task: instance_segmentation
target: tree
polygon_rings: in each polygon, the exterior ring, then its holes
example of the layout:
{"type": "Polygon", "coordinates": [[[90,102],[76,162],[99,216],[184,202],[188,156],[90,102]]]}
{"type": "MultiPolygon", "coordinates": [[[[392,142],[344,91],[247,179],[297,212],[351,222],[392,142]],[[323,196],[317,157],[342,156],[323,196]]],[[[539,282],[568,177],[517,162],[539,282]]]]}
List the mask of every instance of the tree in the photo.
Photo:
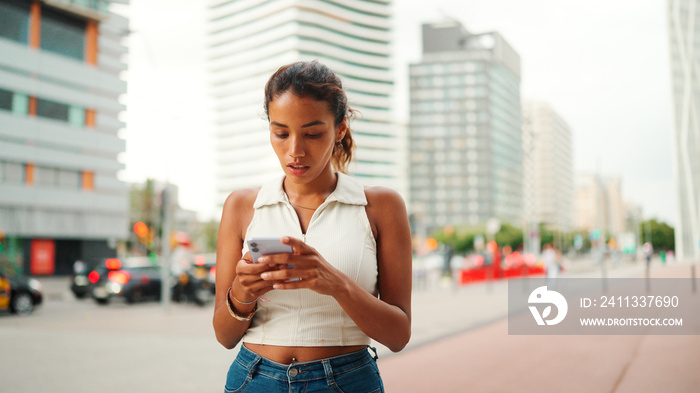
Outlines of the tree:
{"type": "Polygon", "coordinates": [[[199,237],[202,241],[203,245],[203,252],[215,252],[217,244],[219,221],[217,220],[210,220],[202,225],[200,229],[199,237]]]}
{"type": "Polygon", "coordinates": [[[641,235],[642,242],[650,241],[655,251],[667,251],[675,249],[675,241],[674,228],[663,222],[660,222],[655,219],[647,220],[640,223],[639,232],[641,235]]]}
{"type": "MultiPolygon", "coordinates": [[[[472,227],[465,227],[454,229],[450,228],[448,231],[440,230],[433,233],[431,237],[435,238],[439,243],[450,246],[456,254],[467,254],[474,251],[474,241],[477,236],[481,235],[487,238],[486,231],[484,226],[476,226],[472,227]]],[[[499,231],[493,236],[500,247],[510,246],[514,251],[523,245],[523,233],[521,229],[507,223],[503,223],[499,231]]]]}

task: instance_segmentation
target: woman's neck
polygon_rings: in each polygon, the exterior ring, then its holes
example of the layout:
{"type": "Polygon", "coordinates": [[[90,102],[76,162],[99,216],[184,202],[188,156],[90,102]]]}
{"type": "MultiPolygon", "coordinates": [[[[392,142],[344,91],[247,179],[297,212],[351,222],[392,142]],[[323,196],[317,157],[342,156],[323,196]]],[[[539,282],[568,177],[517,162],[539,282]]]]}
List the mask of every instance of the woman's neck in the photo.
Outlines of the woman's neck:
{"type": "Polygon", "coordinates": [[[283,183],[284,190],[289,198],[290,202],[300,204],[305,206],[309,205],[318,206],[336,189],[338,175],[332,171],[319,177],[308,183],[292,183],[286,176],[283,183]]]}

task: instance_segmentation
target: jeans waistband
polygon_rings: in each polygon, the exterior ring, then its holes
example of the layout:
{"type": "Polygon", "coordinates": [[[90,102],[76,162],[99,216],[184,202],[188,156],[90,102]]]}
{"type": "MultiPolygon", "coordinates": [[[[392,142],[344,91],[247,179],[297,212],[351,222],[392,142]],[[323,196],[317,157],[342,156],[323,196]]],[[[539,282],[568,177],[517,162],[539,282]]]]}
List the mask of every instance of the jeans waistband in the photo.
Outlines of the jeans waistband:
{"type": "Polygon", "coordinates": [[[319,379],[328,379],[330,383],[334,377],[356,369],[365,365],[374,360],[367,348],[346,354],[313,361],[287,364],[278,363],[257,354],[242,345],[236,360],[252,374],[260,373],[270,377],[288,381],[307,381],[319,379]]]}

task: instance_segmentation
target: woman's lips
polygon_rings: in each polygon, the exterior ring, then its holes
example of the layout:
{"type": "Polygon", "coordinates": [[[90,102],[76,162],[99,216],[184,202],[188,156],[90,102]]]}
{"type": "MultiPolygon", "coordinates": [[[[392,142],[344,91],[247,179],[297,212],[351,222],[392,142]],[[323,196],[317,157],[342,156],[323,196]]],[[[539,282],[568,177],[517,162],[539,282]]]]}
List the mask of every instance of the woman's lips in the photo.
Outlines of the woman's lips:
{"type": "Polygon", "coordinates": [[[287,166],[292,174],[295,175],[303,175],[309,168],[308,166],[297,164],[289,164],[287,166]]]}

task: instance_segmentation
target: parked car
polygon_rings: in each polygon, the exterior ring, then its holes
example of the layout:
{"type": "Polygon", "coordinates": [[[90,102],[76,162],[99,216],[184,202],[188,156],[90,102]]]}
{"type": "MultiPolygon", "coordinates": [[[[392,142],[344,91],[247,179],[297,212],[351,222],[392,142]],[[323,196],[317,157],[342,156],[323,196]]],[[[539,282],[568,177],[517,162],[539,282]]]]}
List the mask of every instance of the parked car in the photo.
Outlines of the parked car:
{"type": "Polygon", "coordinates": [[[34,278],[12,275],[0,270],[0,311],[7,311],[19,315],[28,315],[43,301],[42,288],[40,282],[34,278]]]}
{"type": "Polygon", "coordinates": [[[88,274],[88,280],[90,284],[90,291],[92,298],[100,304],[107,304],[113,299],[124,299],[130,303],[138,302],[149,299],[156,300],[160,299],[161,291],[161,274],[160,267],[152,262],[148,257],[130,257],[121,259],[113,258],[108,259],[88,274]]]}
{"type": "Polygon", "coordinates": [[[70,288],[74,295],[79,299],[84,298],[90,294],[91,289],[89,280],[88,275],[94,269],[85,262],[81,261],[75,261],[73,268],[73,273],[70,278],[70,288]]]}

